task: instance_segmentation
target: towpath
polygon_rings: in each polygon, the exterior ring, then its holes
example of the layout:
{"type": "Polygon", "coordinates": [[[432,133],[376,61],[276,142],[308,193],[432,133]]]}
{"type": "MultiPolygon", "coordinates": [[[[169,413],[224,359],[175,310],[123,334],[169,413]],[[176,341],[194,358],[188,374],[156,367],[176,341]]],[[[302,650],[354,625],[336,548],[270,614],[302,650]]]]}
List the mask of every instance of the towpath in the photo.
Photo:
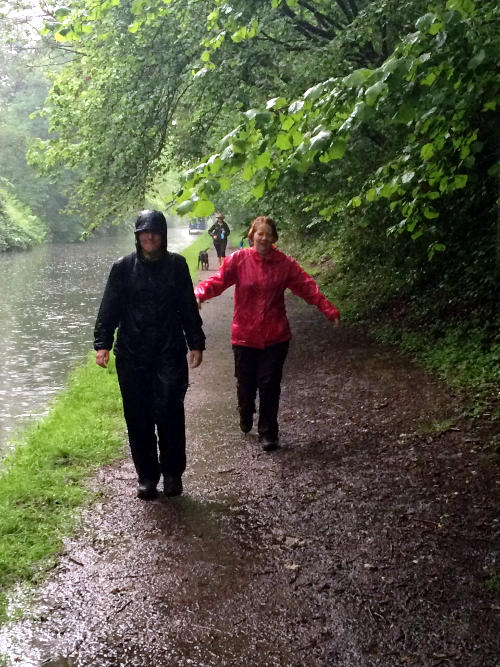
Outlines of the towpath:
{"type": "Polygon", "coordinates": [[[187,398],[188,461],[184,496],[147,503],[135,499],[135,476],[129,458],[101,470],[94,482],[102,493],[101,501],[85,514],[81,532],[67,543],[56,568],[37,596],[31,616],[4,631],[10,665],[57,667],[198,667],[247,666],[308,667],[428,666],[492,667],[499,664],[499,598],[487,588],[498,568],[498,483],[490,426],[462,419],[460,401],[422,370],[346,327],[335,330],[319,312],[290,296],[287,303],[294,336],[285,370],[281,412],[282,445],[275,453],[260,452],[254,432],[244,437],[238,428],[229,333],[233,298],[230,291],[202,307],[208,346],[202,366],[193,372],[187,398]]]}

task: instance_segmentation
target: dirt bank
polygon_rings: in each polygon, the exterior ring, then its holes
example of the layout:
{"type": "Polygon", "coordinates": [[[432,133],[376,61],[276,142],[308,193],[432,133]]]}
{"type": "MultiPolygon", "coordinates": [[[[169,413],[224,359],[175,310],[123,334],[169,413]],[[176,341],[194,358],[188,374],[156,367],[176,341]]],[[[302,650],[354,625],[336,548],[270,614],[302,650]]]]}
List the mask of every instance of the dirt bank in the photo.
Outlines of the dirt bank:
{"type": "Polygon", "coordinates": [[[499,598],[485,586],[498,568],[498,469],[490,443],[491,427],[462,420],[460,402],[418,368],[345,328],[335,329],[315,310],[290,296],[288,304],[294,337],[286,367],[281,411],[282,447],[271,454],[260,452],[254,432],[244,437],[238,430],[230,343],[231,292],[205,305],[202,312],[208,339],[204,363],[192,376],[186,404],[189,448],[184,497],[147,503],[135,499],[135,475],[129,459],[102,470],[95,481],[103,500],[86,514],[80,535],[69,541],[57,567],[37,597],[36,609],[26,621],[6,629],[1,637],[11,665],[164,667],[189,666],[337,666],[448,665],[485,667],[499,664],[499,598]]]}

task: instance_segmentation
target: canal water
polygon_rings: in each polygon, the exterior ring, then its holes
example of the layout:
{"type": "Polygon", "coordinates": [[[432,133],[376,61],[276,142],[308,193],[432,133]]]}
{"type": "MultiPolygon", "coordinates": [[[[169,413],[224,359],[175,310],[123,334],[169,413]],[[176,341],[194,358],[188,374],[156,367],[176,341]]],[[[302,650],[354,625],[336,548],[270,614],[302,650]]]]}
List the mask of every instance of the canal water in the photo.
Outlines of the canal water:
{"type": "MultiPolygon", "coordinates": [[[[26,252],[12,253],[0,253],[0,372],[0,457],[6,450],[10,441],[21,428],[31,421],[46,414],[52,397],[63,388],[69,371],[84,362],[92,348],[94,322],[112,261],[134,250],[133,232],[128,232],[120,236],[92,239],[84,243],[64,244],[49,244],[26,252]]],[[[170,228],[168,239],[169,249],[178,252],[189,245],[192,239],[185,228],[170,228]]]]}

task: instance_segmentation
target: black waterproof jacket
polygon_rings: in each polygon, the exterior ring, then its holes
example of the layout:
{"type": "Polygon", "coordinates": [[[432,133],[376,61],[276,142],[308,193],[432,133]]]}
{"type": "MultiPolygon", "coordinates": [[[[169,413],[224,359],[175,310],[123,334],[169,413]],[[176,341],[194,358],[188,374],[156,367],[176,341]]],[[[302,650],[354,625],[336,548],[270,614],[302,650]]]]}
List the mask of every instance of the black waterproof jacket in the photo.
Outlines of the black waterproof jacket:
{"type": "Polygon", "coordinates": [[[221,223],[217,222],[212,225],[208,231],[208,233],[214,240],[218,241],[226,239],[230,234],[230,230],[227,224],[223,221],[221,223]]]}
{"type": "Polygon", "coordinates": [[[150,363],[162,356],[186,354],[187,349],[205,350],[205,336],[202,329],[202,322],[197,305],[187,263],[181,255],[165,251],[164,256],[156,262],[146,261],[136,252],[118,259],[112,266],[98,314],[94,334],[94,349],[111,349],[116,328],[118,330],[114,351],[117,358],[129,360],[133,363],[150,363]]]}

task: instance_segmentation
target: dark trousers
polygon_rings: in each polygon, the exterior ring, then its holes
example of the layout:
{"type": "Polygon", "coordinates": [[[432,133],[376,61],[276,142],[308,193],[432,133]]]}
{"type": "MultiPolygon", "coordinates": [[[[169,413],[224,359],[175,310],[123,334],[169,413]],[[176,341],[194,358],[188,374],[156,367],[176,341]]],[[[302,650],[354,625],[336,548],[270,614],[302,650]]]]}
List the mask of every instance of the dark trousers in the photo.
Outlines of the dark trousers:
{"type": "Polygon", "coordinates": [[[158,484],[161,475],[181,476],[186,466],[186,448],[184,402],[188,381],[188,369],[185,355],[176,355],[171,358],[157,361],[154,365],[138,365],[127,360],[115,359],[131,453],[140,484],[158,484]]]}
{"type": "Polygon", "coordinates": [[[283,366],[288,352],[289,342],[287,341],[263,349],[234,345],[233,349],[235,361],[235,376],[237,380],[237,394],[239,411],[242,416],[246,417],[254,414],[257,391],[259,395],[259,410],[258,429],[259,437],[271,440],[276,440],[279,434],[278,415],[280,392],[283,366]]]}
{"type": "Polygon", "coordinates": [[[227,239],[221,239],[217,240],[215,239],[213,244],[216,251],[218,257],[225,257],[227,243],[227,239]]]}

